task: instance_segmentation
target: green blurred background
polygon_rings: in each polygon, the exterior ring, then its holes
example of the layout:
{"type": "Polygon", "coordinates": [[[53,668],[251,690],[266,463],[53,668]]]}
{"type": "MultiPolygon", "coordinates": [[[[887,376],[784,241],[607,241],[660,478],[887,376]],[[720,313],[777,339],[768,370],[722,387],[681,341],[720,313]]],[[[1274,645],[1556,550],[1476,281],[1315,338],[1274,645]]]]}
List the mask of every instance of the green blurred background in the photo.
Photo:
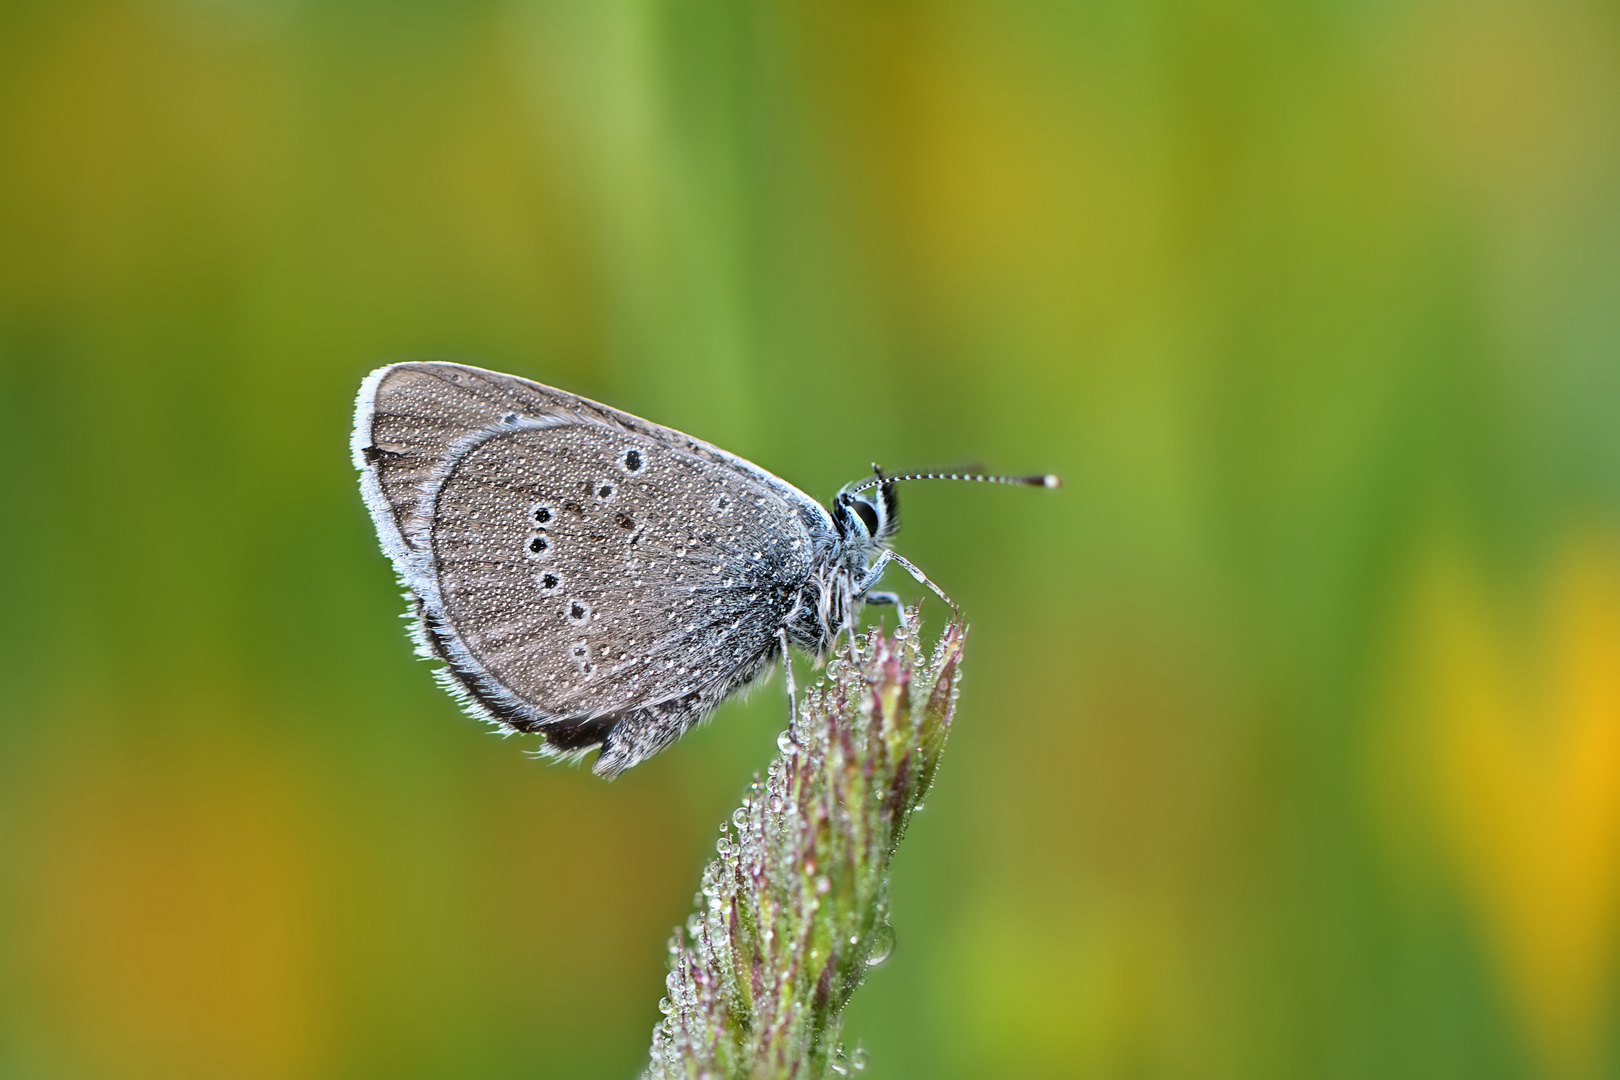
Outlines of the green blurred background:
{"type": "Polygon", "coordinates": [[[704,853],[784,719],[779,680],[617,784],[537,762],[460,716],[406,647],[397,590],[360,501],[346,446],[354,389],[372,366],[398,358],[451,357],[556,384],[710,439],[823,496],[867,470],[963,464],[1063,474],[1061,492],[913,485],[900,547],[960,600],[974,626],[952,752],[896,866],[896,954],[855,998],[847,1022],[880,1077],[1584,1077],[1620,1075],[1620,328],[1620,7],[1595,0],[1002,0],[882,3],[694,0],[6,0],[0,34],[0,1076],[25,1078],[632,1077],[658,1013],[667,933],[688,913],[704,853]]]}

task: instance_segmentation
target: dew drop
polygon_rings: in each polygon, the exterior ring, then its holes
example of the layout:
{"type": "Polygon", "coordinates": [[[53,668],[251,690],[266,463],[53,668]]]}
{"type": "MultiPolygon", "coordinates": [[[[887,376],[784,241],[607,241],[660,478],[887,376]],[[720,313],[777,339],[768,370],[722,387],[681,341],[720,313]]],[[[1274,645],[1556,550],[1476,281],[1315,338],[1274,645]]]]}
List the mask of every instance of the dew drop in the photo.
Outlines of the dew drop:
{"type": "Polygon", "coordinates": [[[874,927],[871,937],[871,946],[866,958],[866,965],[874,967],[881,964],[889,958],[893,951],[895,943],[895,932],[888,922],[881,922],[874,927]]]}

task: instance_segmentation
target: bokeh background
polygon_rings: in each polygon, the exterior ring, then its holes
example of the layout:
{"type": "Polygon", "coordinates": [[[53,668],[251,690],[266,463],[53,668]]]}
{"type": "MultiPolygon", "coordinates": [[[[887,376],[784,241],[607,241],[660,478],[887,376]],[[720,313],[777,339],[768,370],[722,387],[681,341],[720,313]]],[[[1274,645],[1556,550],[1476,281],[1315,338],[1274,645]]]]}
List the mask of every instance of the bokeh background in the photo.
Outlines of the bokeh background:
{"type": "Polygon", "coordinates": [[[899,857],[893,895],[898,950],[855,998],[847,1023],[878,1077],[1590,1077],[1619,1075],[1620,779],[1620,7],[1595,0],[958,0],[854,3],[847,0],[7,0],[0,27],[0,1076],[21,1078],[632,1077],[658,1014],[667,933],[688,913],[702,860],[783,720],[779,681],[615,784],[531,759],[459,715],[405,645],[397,590],[360,501],[346,448],[353,392],[368,369],[395,358],[452,357],[556,384],[713,440],[825,497],[869,464],[1061,472],[1061,492],[912,485],[901,547],[959,599],[974,624],[957,729],[936,788],[899,857]]]}

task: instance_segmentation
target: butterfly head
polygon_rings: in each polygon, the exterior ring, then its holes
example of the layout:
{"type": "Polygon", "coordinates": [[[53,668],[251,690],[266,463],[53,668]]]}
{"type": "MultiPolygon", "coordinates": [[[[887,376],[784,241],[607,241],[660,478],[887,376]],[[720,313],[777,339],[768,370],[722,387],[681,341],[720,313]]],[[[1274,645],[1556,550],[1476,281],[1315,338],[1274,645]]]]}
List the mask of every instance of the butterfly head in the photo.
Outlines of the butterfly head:
{"type": "Polygon", "coordinates": [[[893,484],[874,466],[875,480],[845,486],[833,499],[832,518],[840,539],[853,553],[864,554],[873,549],[884,547],[899,528],[898,501],[893,484]]]}

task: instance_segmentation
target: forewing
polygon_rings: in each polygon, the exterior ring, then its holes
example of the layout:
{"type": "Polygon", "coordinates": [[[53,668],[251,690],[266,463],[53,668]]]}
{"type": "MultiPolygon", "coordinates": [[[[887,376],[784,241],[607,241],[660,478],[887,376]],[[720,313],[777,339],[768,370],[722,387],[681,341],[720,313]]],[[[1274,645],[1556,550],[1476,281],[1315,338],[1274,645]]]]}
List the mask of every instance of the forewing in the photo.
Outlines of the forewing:
{"type": "Polygon", "coordinates": [[[426,524],[416,516],[423,490],[439,478],[447,462],[471,436],[506,421],[584,421],[638,434],[697,458],[749,476],[798,508],[807,521],[826,515],[815,502],[779,478],[712,445],[567,392],[508,375],[469,366],[438,362],[407,362],[379,368],[364,380],[357,399],[351,445],[353,461],[362,474],[362,489],[384,549],[398,564],[426,524]]]}
{"type": "Polygon", "coordinates": [[[412,556],[412,585],[424,602],[426,626],[464,688],[493,717],[524,731],[566,726],[700,693],[712,699],[760,668],[811,570],[812,550],[802,507],[753,475],[601,421],[555,417],[498,422],[453,448],[414,512],[429,523],[426,544],[412,556]]]}

